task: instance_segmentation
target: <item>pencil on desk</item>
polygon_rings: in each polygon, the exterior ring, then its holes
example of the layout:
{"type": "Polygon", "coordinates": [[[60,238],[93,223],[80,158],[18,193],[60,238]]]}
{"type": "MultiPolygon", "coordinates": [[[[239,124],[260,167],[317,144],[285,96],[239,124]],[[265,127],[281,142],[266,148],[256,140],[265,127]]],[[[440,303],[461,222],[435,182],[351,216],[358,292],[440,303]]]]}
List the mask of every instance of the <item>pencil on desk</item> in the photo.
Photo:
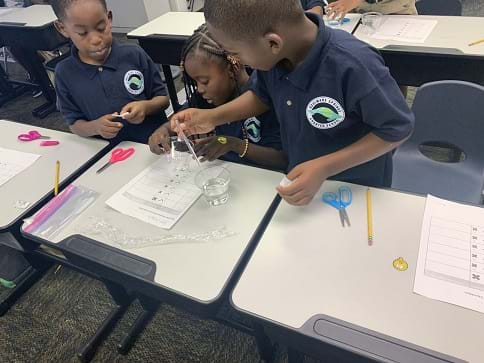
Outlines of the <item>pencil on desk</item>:
{"type": "Polygon", "coordinates": [[[370,247],[373,243],[373,238],[372,219],[372,211],[371,192],[369,187],[367,190],[366,196],[367,200],[367,215],[368,235],[368,244],[370,247]]]}
{"type": "Polygon", "coordinates": [[[54,195],[57,196],[59,189],[60,168],[60,161],[56,161],[55,174],[54,192],[54,195]]]}
{"type": "Polygon", "coordinates": [[[468,46],[473,46],[484,42],[484,38],[470,43],[469,42],[468,46]]]}

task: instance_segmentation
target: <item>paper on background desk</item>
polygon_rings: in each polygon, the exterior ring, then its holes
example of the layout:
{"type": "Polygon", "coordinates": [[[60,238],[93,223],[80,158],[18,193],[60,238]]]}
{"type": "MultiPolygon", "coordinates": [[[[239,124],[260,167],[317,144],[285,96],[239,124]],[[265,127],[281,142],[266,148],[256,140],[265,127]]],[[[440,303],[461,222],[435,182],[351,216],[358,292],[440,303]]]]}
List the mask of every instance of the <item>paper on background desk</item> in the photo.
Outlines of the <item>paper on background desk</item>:
{"type": "Polygon", "coordinates": [[[484,313],[484,208],[465,205],[441,199],[428,195],[423,221],[418,259],[414,287],[414,292],[430,298],[439,300],[484,313]]]}
{"type": "Polygon", "coordinates": [[[437,20],[405,19],[409,17],[404,16],[398,17],[393,15],[385,18],[379,28],[371,36],[370,38],[415,43],[424,43],[437,24],[437,20]]]}
{"type": "Polygon", "coordinates": [[[17,175],[32,165],[41,155],[36,154],[21,152],[14,150],[2,148],[0,146],[0,186],[4,184],[17,175]]]}
{"type": "Polygon", "coordinates": [[[117,211],[164,229],[170,229],[183,215],[200,196],[201,192],[194,182],[194,177],[198,169],[197,167],[183,168],[177,168],[165,159],[161,158],[139,174],[106,201],[106,204],[117,211]]]}

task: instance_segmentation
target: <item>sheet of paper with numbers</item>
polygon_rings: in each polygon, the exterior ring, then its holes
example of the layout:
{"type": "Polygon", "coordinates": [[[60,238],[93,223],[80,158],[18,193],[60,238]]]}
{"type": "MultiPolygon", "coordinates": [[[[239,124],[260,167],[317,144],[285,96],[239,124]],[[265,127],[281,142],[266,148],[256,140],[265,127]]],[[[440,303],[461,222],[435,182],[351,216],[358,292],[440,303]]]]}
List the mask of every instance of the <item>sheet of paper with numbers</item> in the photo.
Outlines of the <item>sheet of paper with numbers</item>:
{"type": "Polygon", "coordinates": [[[194,184],[194,177],[198,169],[192,162],[189,167],[177,167],[170,163],[164,158],[162,158],[154,163],[139,174],[106,201],[107,205],[120,212],[164,229],[170,229],[182,216],[199,197],[201,193],[200,189],[194,184]]]}
{"type": "Polygon", "coordinates": [[[428,195],[424,216],[414,288],[414,292],[431,298],[440,300],[484,313],[484,208],[465,205],[444,200],[428,195]]]}
{"type": "Polygon", "coordinates": [[[41,155],[36,154],[21,152],[14,150],[2,148],[0,146],[0,186],[4,184],[27,168],[31,166],[41,155]]]}

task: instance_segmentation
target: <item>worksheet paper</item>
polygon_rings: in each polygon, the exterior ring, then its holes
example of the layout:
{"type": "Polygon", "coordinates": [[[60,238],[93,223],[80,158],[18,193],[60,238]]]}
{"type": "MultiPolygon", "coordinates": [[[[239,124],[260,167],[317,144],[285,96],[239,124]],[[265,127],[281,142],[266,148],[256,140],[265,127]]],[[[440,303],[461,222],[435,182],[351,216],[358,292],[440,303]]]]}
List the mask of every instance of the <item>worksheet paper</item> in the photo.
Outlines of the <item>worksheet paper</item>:
{"type": "Polygon", "coordinates": [[[122,213],[164,229],[170,229],[183,215],[198,198],[201,194],[201,190],[194,184],[194,177],[199,168],[192,162],[189,167],[177,167],[163,158],[162,158],[143,171],[106,201],[106,204],[112,208],[122,213]]]}
{"type": "Polygon", "coordinates": [[[437,20],[421,20],[409,18],[408,16],[400,16],[402,17],[391,15],[393,16],[386,17],[383,22],[378,28],[375,33],[373,33],[371,37],[375,39],[393,40],[394,41],[417,43],[424,43],[437,24],[437,20]]]}
{"type": "Polygon", "coordinates": [[[430,298],[439,300],[484,313],[484,209],[479,207],[465,205],[441,199],[428,195],[423,221],[417,267],[414,288],[414,292],[430,298]]]}
{"type": "Polygon", "coordinates": [[[2,148],[0,146],[0,186],[4,184],[27,168],[31,166],[41,155],[36,154],[21,152],[14,150],[2,148]]]}

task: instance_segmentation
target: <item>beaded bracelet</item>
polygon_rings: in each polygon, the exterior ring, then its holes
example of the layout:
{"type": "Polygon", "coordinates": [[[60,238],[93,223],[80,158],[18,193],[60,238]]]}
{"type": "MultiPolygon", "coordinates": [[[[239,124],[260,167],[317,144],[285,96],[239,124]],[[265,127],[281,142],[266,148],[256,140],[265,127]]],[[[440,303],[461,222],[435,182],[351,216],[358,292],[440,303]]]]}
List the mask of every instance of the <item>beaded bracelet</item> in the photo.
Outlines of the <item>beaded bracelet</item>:
{"type": "Polygon", "coordinates": [[[239,155],[240,158],[246,157],[245,156],[248,150],[249,144],[248,136],[247,131],[245,127],[242,127],[243,134],[245,143],[244,151],[240,154],[239,155]]]}
{"type": "Polygon", "coordinates": [[[240,158],[246,157],[245,156],[248,150],[249,142],[247,138],[244,139],[245,143],[245,146],[244,151],[240,154],[239,155],[240,158]]]}

